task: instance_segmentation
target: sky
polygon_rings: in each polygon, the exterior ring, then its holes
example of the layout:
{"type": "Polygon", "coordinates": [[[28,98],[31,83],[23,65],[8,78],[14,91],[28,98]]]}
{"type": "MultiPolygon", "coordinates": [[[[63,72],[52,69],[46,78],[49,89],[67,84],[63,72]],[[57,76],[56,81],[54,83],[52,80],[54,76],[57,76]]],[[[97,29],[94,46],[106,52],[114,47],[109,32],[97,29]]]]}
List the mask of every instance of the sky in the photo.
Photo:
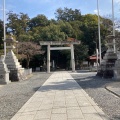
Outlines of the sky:
{"type": "MultiPolygon", "coordinates": [[[[82,15],[89,14],[96,14],[97,10],[97,0],[5,0],[6,4],[6,13],[10,12],[8,11],[13,11],[14,13],[18,13],[22,12],[26,14],[31,18],[35,17],[39,14],[43,14],[49,19],[55,18],[55,11],[59,8],[63,8],[65,7],[74,9],[78,9],[80,10],[82,15]]],[[[108,15],[112,14],[112,0],[99,0],[99,5],[100,15],[103,16],[108,16],[108,15]]],[[[120,18],[120,0],[114,0],[114,8],[115,18],[120,18]]],[[[0,19],[3,19],[3,0],[0,0],[0,19]]],[[[7,16],[6,17],[7,19],[7,16]]]]}

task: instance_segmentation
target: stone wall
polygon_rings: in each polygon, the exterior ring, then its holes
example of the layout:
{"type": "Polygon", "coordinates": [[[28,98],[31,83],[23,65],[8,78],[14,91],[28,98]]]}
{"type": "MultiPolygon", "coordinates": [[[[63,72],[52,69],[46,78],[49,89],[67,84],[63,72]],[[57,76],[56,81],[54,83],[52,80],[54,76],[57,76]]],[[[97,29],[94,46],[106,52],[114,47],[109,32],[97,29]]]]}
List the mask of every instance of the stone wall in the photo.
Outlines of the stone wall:
{"type": "Polygon", "coordinates": [[[118,59],[117,61],[116,59],[114,70],[114,79],[116,80],[120,80],[120,59],[118,59]]]}

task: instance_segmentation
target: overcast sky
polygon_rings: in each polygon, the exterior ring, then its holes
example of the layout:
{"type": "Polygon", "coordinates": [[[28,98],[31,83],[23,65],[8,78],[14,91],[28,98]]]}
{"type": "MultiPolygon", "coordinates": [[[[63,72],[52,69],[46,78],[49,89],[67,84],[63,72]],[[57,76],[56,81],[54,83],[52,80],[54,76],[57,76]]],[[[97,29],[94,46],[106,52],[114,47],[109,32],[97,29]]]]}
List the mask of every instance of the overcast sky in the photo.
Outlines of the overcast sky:
{"type": "MultiPolygon", "coordinates": [[[[62,8],[66,7],[69,8],[76,9],[80,9],[82,15],[90,13],[93,14],[95,14],[97,9],[97,0],[5,0],[6,2],[6,12],[12,11],[16,13],[21,13],[19,12],[27,13],[30,18],[32,18],[38,15],[39,14],[44,14],[48,19],[55,18],[55,16],[54,14],[56,10],[57,9],[61,7],[62,8]]],[[[112,0],[99,0],[99,4],[100,14],[101,16],[105,16],[112,13],[111,4],[112,4],[112,0]]],[[[119,17],[120,19],[120,0],[114,0],[115,12],[115,17],[119,17]]],[[[3,15],[2,13],[3,5],[3,0],[0,0],[0,18],[1,20],[3,15]]]]}

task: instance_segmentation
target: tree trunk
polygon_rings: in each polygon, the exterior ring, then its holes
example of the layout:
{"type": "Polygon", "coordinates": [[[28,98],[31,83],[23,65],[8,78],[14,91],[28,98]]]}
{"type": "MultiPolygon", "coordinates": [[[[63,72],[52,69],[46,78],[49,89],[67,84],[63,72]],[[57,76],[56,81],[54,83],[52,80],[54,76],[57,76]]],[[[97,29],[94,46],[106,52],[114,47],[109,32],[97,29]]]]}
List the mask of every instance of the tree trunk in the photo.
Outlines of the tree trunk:
{"type": "Polygon", "coordinates": [[[27,66],[25,67],[29,68],[30,59],[31,58],[27,57],[27,66]]]}

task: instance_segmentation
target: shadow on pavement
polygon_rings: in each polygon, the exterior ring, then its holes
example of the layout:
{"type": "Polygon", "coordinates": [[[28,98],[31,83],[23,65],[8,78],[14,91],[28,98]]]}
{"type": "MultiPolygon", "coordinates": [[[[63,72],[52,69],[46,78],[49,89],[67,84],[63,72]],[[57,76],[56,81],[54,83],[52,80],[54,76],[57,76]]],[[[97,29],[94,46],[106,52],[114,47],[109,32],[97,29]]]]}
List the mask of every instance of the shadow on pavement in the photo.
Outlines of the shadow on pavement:
{"type": "Polygon", "coordinates": [[[75,82],[74,83],[73,79],[68,79],[68,81],[62,82],[51,82],[51,84],[49,85],[45,85],[41,87],[40,88],[39,90],[44,92],[45,91],[58,90],[67,90],[80,89],[79,85],[75,82]]]}

